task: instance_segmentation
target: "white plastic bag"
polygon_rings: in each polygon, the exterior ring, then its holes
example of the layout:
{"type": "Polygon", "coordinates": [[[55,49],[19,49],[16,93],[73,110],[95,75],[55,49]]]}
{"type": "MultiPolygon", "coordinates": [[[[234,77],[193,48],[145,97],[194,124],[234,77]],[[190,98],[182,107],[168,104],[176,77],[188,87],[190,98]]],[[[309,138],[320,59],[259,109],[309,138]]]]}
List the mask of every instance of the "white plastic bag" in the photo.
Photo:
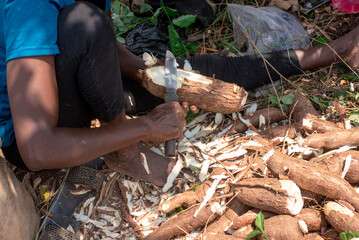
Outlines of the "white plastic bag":
{"type": "Polygon", "coordinates": [[[291,49],[296,49],[309,46],[310,42],[309,38],[307,37],[307,32],[305,31],[296,17],[276,7],[261,7],[257,8],[250,6],[235,4],[229,4],[228,6],[233,22],[235,38],[239,48],[246,42],[247,44],[247,54],[252,54],[257,53],[243,31],[242,24],[257,47],[262,53],[267,52],[291,49]]]}

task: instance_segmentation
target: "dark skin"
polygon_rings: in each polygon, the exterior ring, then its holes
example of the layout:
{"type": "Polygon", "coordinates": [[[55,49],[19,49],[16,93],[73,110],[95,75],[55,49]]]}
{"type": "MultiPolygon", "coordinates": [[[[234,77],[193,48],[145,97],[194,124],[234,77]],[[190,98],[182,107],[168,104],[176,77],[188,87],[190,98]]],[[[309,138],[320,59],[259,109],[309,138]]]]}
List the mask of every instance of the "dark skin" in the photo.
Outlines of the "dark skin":
{"type": "Polygon", "coordinates": [[[63,128],[57,127],[58,115],[58,96],[54,64],[54,56],[39,56],[14,59],[7,63],[7,80],[9,97],[17,142],[20,153],[26,165],[33,171],[44,169],[62,168],[79,165],[110,152],[129,146],[140,141],[159,141],[180,138],[185,124],[185,114],[181,106],[177,103],[169,103],[158,106],[147,116],[138,119],[122,121],[114,121],[106,126],[99,129],[85,129],[63,128]]]}

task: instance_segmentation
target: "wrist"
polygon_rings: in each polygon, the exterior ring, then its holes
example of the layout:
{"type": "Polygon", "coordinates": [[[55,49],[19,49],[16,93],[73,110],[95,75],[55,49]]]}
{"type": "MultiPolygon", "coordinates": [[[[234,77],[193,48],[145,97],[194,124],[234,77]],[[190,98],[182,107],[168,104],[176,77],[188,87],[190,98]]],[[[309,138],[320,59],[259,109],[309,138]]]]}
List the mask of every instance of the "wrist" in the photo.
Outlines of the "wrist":
{"type": "Polygon", "coordinates": [[[144,139],[145,141],[150,140],[152,135],[154,132],[153,122],[151,120],[148,116],[144,116],[140,118],[137,120],[141,121],[140,124],[142,126],[142,130],[144,134],[144,139]]]}

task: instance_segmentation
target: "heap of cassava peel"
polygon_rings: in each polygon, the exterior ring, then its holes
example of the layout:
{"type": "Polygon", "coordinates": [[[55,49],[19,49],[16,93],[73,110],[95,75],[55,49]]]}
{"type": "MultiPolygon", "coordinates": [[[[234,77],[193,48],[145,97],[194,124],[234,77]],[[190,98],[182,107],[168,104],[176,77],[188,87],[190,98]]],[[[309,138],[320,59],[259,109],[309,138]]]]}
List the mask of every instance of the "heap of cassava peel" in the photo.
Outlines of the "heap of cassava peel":
{"type": "MultiPolygon", "coordinates": [[[[107,183],[117,183],[122,195],[121,199],[113,199],[111,206],[112,216],[123,216],[115,223],[119,225],[127,219],[127,231],[119,231],[109,217],[104,217],[104,210],[97,210],[104,203],[101,198],[92,208],[90,220],[84,221],[84,227],[98,232],[94,239],[114,236],[125,239],[208,239],[245,239],[247,235],[256,229],[255,220],[261,210],[264,217],[264,232],[252,239],[337,239],[341,232],[359,232],[359,194],[356,186],[359,182],[359,152],[355,150],[359,144],[359,130],[344,121],[335,123],[320,119],[317,112],[306,97],[299,92],[295,92],[295,102],[289,107],[290,117],[275,108],[256,109],[252,107],[242,116],[239,111],[246,96],[244,90],[226,86],[234,93],[239,93],[237,110],[228,115],[202,110],[198,116],[187,124],[183,139],[178,144],[177,163],[172,171],[164,188],[131,179],[120,174],[107,171],[109,177],[107,183]]],[[[153,79],[164,73],[162,68],[146,70],[148,79],[146,89],[160,89],[157,95],[164,97],[164,83],[153,79]]],[[[202,78],[187,72],[180,75],[179,94],[180,98],[189,99],[188,90],[183,90],[188,82],[193,86],[197,80],[202,78]]],[[[79,221],[89,212],[87,203],[76,216],[79,221]]],[[[163,142],[151,148],[157,154],[163,154],[163,142]]],[[[211,87],[212,79],[203,78],[202,86],[207,81],[208,89],[196,92],[201,95],[211,87]]]]}

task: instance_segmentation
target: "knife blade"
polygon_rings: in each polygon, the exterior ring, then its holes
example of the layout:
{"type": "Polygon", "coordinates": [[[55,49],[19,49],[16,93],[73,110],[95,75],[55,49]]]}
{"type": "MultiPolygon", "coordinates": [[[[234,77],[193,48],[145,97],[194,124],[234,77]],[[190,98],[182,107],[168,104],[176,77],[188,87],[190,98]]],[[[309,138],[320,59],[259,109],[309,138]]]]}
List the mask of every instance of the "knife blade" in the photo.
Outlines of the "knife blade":
{"type": "MultiPolygon", "coordinates": [[[[177,67],[178,65],[175,56],[168,50],[167,49],[165,60],[165,81],[166,89],[165,102],[173,102],[178,101],[177,90],[177,67]]],[[[165,142],[165,155],[170,157],[174,157],[175,155],[176,140],[172,139],[165,142]]]]}

